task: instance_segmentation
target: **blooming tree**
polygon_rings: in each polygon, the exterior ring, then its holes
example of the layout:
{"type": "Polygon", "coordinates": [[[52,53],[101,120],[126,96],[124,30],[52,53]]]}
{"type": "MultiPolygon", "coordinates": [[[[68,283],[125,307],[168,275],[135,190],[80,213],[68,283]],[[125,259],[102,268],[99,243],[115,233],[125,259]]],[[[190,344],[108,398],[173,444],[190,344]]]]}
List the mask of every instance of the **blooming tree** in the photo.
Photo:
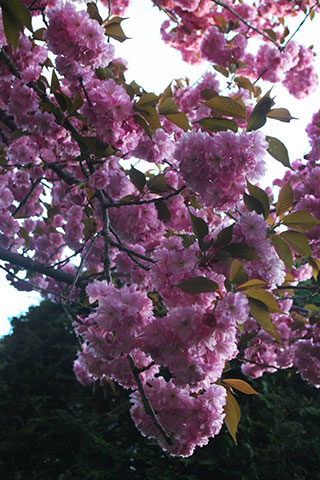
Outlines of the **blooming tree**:
{"type": "Polygon", "coordinates": [[[239,358],[245,375],[255,378],[281,368],[295,367],[304,380],[320,388],[320,324],[316,306],[311,303],[320,267],[320,113],[316,113],[307,129],[311,147],[310,154],[290,164],[286,147],[279,139],[263,135],[263,127],[267,120],[289,122],[294,118],[286,108],[275,108],[270,91],[262,94],[263,80],[282,83],[292,95],[301,100],[318,86],[313,64],[313,50],[297,44],[285,21],[300,14],[301,24],[320,13],[318,2],[303,0],[261,0],[255,5],[238,0],[153,0],[153,4],[168,16],[161,29],[163,40],[180,51],[184,60],[192,64],[208,61],[215,67],[191,87],[185,80],[175,80],[160,94],[149,92],[135,82],[125,82],[126,62],[116,56],[116,43],[127,40],[121,24],[130,0],[103,0],[99,2],[40,0],[0,0],[2,19],[0,26],[0,149],[0,258],[8,279],[18,290],[34,289],[63,303],[74,319],[74,326],[83,346],[73,367],[80,383],[115,381],[131,392],[131,417],[143,435],[154,438],[172,455],[188,456],[219,432],[224,421],[235,440],[240,413],[234,390],[257,394],[244,380],[224,378],[231,359],[239,358]],[[288,168],[284,177],[273,182],[280,187],[279,193],[258,186],[264,174],[267,153],[288,168]],[[303,308],[294,304],[293,294],[301,281],[310,279],[310,297],[303,308]],[[139,159],[151,165],[145,173],[132,165],[139,159]],[[43,19],[43,27],[33,30],[34,18],[43,19]],[[260,45],[255,56],[250,47],[253,38],[260,45]],[[81,316],[73,314],[81,306],[81,316]]]}

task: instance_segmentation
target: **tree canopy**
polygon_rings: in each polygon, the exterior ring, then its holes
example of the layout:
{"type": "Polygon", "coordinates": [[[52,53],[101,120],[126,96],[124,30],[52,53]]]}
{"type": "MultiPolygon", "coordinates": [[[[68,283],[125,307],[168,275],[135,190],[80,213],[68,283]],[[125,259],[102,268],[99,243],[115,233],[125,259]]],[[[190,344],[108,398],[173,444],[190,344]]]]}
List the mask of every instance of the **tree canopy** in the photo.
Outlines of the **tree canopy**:
{"type": "Polygon", "coordinates": [[[292,96],[302,100],[317,88],[318,79],[314,66],[314,50],[296,42],[296,33],[310,21],[316,21],[320,8],[318,1],[300,0],[259,0],[254,4],[240,0],[152,0],[153,6],[167,16],[160,31],[164,42],[179,50],[184,60],[192,65],[207,61],[210,69],[192,86],[188,79],[175,79],[161,92],[150,92],[136,82],[126,80],[127,61],[117,56],[116,43],[129,41],[123,23],[129,0],[74,1],[70,0],[1,0],[0,37],[0,261],[9,281],[19,290],[37,290],[66,308],[80,343],[73,370],[82,385],[115,383],[130,391],[130,414],[141,435],[157,441],[163,450],[174,456],[189,457],[220,433],[224,423],[236,444],[240,417],[238,395],[244,394],[257,401],[259,394],[244,377],[259,378],[264,374],[294,367],[306,382],[320,388],[320,335],[319,306],[314,300],[320,266],[320,166],[320,112],[315,112],[307,129],[311,147],[304,157],[291,162],[284,141],[264,133],[269,122],[290,123],[296,119],[264,83],[282,84],[292,96]],[[286,168],[266,189],[261,185],[268,161],[286,168]],[[230,377],[231,362],[240,362],[243,378],[230,377]],[[302,289],[307,293],[297,302],[293,293],[302,289]],[[291,19],[298,18],[298,26],[292,30],[291,19]]]}

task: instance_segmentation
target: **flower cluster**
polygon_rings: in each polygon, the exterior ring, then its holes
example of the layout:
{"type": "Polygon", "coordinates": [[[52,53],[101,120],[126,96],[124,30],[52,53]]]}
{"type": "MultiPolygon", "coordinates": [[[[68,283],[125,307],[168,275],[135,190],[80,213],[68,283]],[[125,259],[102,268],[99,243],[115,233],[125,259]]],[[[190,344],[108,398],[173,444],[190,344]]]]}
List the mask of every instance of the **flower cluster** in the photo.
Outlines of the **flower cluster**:
{"type": "Polygon", "coordinates": [[[238,135],[231,132],[220,132],[213,136],[205,132],[191,132],[184,135],[178,143],[175,153],[175,158],[179,163],[181,174],[189,188],[198,194],[203,204],[214,208],[219,211],[234,207],[239,201],[245,188],[247,178],[251,181],[256,180],[263,176],[265,169],[264,156],[267,146],[264,135],[260,132],[244,133],[238,135]]]}

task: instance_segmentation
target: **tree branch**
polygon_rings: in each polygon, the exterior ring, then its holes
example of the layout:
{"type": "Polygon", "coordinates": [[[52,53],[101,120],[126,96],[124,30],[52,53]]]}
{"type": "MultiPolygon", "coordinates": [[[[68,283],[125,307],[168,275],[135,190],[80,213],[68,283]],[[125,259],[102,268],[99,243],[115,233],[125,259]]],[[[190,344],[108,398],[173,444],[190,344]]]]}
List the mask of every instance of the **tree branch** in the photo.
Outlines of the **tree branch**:
{"type": "MultiPolygon", "coordinates": [[[[26,257],[21,254],[14,253],[4,249],[0,246],[0,260],[6,261],[12,264],[27,270],[42,274],[59,281],[72,285],[74,281],[74,277],[72,274],[46,266],[41,263],[26,257]]],[[[76,285],[80,287],[85,285],[87,281],[84,277],[77,279],[76,285]]]]}
{"type": "Polygon", "coordinates": [[[296,29],[286,42],[285,46],[282,48],[285,49],[289,43],[300,29],[301,29],[302,26],[311,14],[314,9],[318,6],[319,6],[319,1],[316,1],[316,2],[310,9],[307,13],[304,18],[296,29]]]}
{"type": "Polygon", "coordinates": [[[107,282],[109,283],[111,282],[110,267],[111,266],[109,253],[110,247],[110,224],[109,215],[107,209],[105,208],[103,195],[101,191],[97,191],[97,195],[100,203],[102,220],[102,233],[104,240],[104,271],[107,282]]]}
{"type": "Polygon", "coordinates": [[[187,187],[183,185],[180,189],[164,197],[158,197],[153,199],[145,200],[140,200],[126,201],[119,203],[111,203],[105,204],[105,208],[113,208],[111,207],[119,208],[123,206],[137,205],[150,204],[154,203],[157,201],[163,201],[171,198],[181,193],[181,191],[185,189],[187,187]]]}
{"type": "Polygon", "coordinates": [[[250,29],[254,31],[263,37],[267,40],[271,42],[281,51],[285,48],[281,46],[274,40],[268,35],[250,24],[233,9],[228,5],[222,1],[218,0],[212,0],[214,3],[224,8],[234,15],[237,18],[250,29]]]}
{"type": "Polygon", "coordinates": [[[29,199],[36,188],[39,184],[41,180],[42,179],[37,179],[32,185],[31,189],[29,191],[24,198],[17,207],[12,214],[13,217],[22,209],[29,199]]]}
{"type": "Polygon", "coordinates": [[[145,411],[151,418],[153,423],[159,431],[167,443],[169,445],[173,445],[173,441],[159,421],[153,408],[146,394],[141,381],[139,374],[139,370],[136,366],[131,356],[128,353],[127,357],[130,367],[136,381],[137,385],[145,411]]]}

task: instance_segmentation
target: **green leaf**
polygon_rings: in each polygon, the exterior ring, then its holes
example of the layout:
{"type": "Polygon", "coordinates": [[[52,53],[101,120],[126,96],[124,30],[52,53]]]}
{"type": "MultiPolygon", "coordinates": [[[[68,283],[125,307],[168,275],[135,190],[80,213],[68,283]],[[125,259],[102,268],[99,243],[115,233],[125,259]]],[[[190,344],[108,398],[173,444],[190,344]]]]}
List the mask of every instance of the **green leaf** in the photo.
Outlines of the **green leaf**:
{"type": "Polygon", "coordinates": [[[139,115],[133,115],[133,117],[137,124],[142,127],[142,128],[150,139],[152,138],[152,134],[151,130],[149,126],[146,122],[144,118],[139,115]]]}
{"type": "Polygon", "coordinates": [[[215,132],[230,130],[234,131],[236,133],[238,130],[238,126],[236,122],[232,120],[222,118],[208,117],[207,117],[194,122],[199,124],[208,131],[215,132]]]}
{"type": "Polygon", "coordinates": [[[203,103],[207,106],[212,110],[220,114],[237,118],[244,119],[246,118],[246,111],[245,107],[236,101],[229,97],[220,96],[216,96],[203,103]]]}
{"type": "Polygon", "coordinates": [[[181,112],[176,113],[170,114],[165,115],[166,119],[168,120],[186,132],[187,131],[190,129],[190,125],[187,117],[185,113],[181,112]]]}
{"type": "Polygon", "coordinates": [[[105,67],[104,68],[100,67],[95,69],[95,73],[97,77],[101,80],[111,79],[115,79],[115,75],[113,71],[109,68],[105,67]]]}
{"type": "Polygon", "coordinates": [[[317,278],[320,270],[320,262],[317,258],[313,257],[309,257],[308,262],[311,265],[313,274],[313,277],[317,282],[317,278]]]}
{"type": "Polygon", "coordinates": [[[191,220],[192,229],[196,237],[200,240],[201,240],[208,234],[209,230],[207,225],[205,221],[201,218],[194,215],[189,211],[190,220],[191,220]]]}
{"type": "Polygon", "coordinates": [[[282,188],[281,188],[278,199],[276,207],[276,216],[280,216],[292,206],[294,199],[294,194],[289,180],[282,188]]]}
{"type": "Polygon", "coordinates": [[[32,32],[31,17],[31,15],[28,9],[18,0],[0,0],[0,4],[4,11],[4,9],[13,17],[20,23],[28,28],[29,31],[32,32]]]}
{"type": "Polygon", "coordinates": [[[151,105],[145,104],[141,104],[138,102],[139,103],[135,104],[133,108],[137,111],[141,113],[141,114],[148,123],[153,129],[161,128],[161,124],[159,119],[159,115],[155,107],[151,105]]]}
{"type": "Polygon", "coordinates": [[[54,93],[59,87],[59,81],[57,76],[55,72],[55,70],[52,71],[51,84],[50,89],[50,93],[54,93]]]}
{"type": "Polygon", "coordinates": [[[231,265],[230,269],[229,278],[232,283],[237,284],[245,282],[248,280],[248,275],[245,270],[241,261],[234,259],[231,265]]]}
{"type": "Polygon", "coordinates": [[[139,107],[146,106],[156,106],[159,100],[159,96],[156,95],[152,93],[143,93],[141,97],[137,103],[135,104],[139,107]]]}
{"type": "Polygon", "coordinates": [[[143,191],[146,184],[146,178],[144,174],[145,173],[143,173],[131,166],[131,170],[129,172],[129,176],[131,181],[137,189],[141,192],[143,191]]]}
{"type": "Polygon", "coordinates": [[[64,94],[56,91],[54,94],[55,97],[62,111],[65,111],[71,107],[72,107],[72,103],[68,96],[64,94]]]}
{"type": "Polygon", "coordinates": [[[24,239],[25,243],[25,247],[28,248],[29,248],[30,240],[28,232],[24,227],[20,227],[20,236],[24,239]]]}
{"type": "Polygon", "coordinates": [[[87,241],[89,239],[93,238],[97,230],[97,225],[95,219],[91,217],[92,218],[87,218],[82,221],[83,225],[84,223],[84,228],[83,232],[85,241],[87,241]]]}
{"type": "Polygon", "coordinates": [[[111,19],[104,24],[105,31],[105,35],[109,37],[111,37],[120,42],[123,42],[129,38],[125,34],[121,26],[121,22],[126,19],[116,16],[111,19]]]}
{"type": "Polygon", "coordinates": [[[73,114],[74,113],[83,105],[83,101],[82,97],[81,92],[77,92],[74,96],[72,100],[72,108],[69,112],[69,114],[73,114]]]}
{"type": "Polygon", "coordinates": [[[37,30],[33,33],[33,39],[36,40],[40,41],[44,41],[43,39],[43,35],[46,30],[46,28],[41,28],[37,30]]]}
{"type": "Polygon", "coordinates": [[[281,340],[275,326],[272,322],[268,308],[264,303],[258,300],[251,298],[248,299],[250,309],[250,313],[253,318],[261,325],[264,330],[274,338],[275,338],[278,343],[281,343],[281,340]]]}
{"type": "Polygon", "coordinates": [[[243,200],[246,207],[248,211],[254,211],[259,214],[264,214],[264,208],[262,204],[259,200],[248,194],[244,192],[243,196],[243,200]]]}
{"type": "Polygon", "coordinates": [[[155,206],[157,210],[158,215],[158,219],[163,222],[166,223],[170,222],[171,216],[170,211],[167,206],[164,200],[156,200],[155,202],[155,206]]]}
{"type": "Polygon", "coordinates": [[[221,247],[227,245],[232,240],[233,230],[234,224],[233,224],[229,226],[220,231],[214,244],[215,247],[221,247]]]}
{"type": "Polygon", "coordinates": [[[287,244],[281,237],[272,234],[271,238],[271,242],[275,249],[280,259],[283,261],[289,272],[291,271],[293,260],[292,253],[290,248],[287,244]]]}
{"type": "Polygon", "coordinates": [[[270,94],[271,90],[269,90],[260,100],[253,109],[251,114],[248,120],[247,127],[247,132],[259,129],[266,123],[266,115],[271,109],[274,104],[274,100],[270,98],[270,94]]]}
{"type": "Polygon", "coordinates": [[[263,281],[259,279],[251,279],[238,286],[237,289],[250,288],[261,287],[265,287],[268,285],[267,282],[263,281]]]}
{"type": "Polygon", "coordinates": [[[210,88],[208,89],[201,90],[200,94],[202,99],[206,100],[210,100],[212,98],[216,96],[218,96],[218,94],[214,89],[210,88]]]}
{"type": "Polygon", "coordinates": [[[166,183],[166,179],[164,175],[165,174],[160,174],[156,176],[155,176],[149,180],[147,185],[149,189],[152,193],[162,193],[168,191],[171,187],[166,183]]]}
{"type": "Polygon", "coordinates": [[[10,14],[10,12],[2,7],[2,19],[3,23],[4,31],[8,44],[12,46],[16,52],[16,50],[19,42],[19,34],[20,32],[23,28],[22,24],[15,17],[10,14]]]}
{"type": "Polygon", "coordinates": [[[228,379],[230,378],[222,380],[224,383],[241,392],[250,395],[260,395],[257,391],[253,389],[253,387],[246,382],[240,379],[228,379]]]}
{"type": "Polygon", "coordinates": [[[267,291],[261,288],[250,288],[243,290],[243,292],[248,297],[253,299],[258,300],[267,306],[268,310],[272,313],[279,313],[281,312],[274,296],[267,291]]]}
{"type": "Polygon", "coordinates": [[[171,97],[166,97],[159,105],[158,112],[159,110],[159,114],[164,115],[178,113],[178,106],[173,100],[171,97]]]}
{"type": "Polygon", "coordinates": [[[87,5],[87,11],[90,17],[90,18],[96,20],[100,25],[104,22],[103,21],[99,13],[97,6],[95,2],[89,2],[87,5]]]}
{"type": "Polygon", "coordinates": [[[298,227],[304,230],[310,230],[320,223],[320,221],[315,218],[311,213],[305,210],[299,210],[294,212],[287,215],[282,221],[283,224],[287,226],[292,228],[294,227],[298,227]]]}
{"type": "Polygon", "coordinates": [[[187,279],[181,282],[176,286],[186,293],[191,294],[195,294],[208,293],[215,292],[219,287],[217,283],[207,278],[203,277],[195,277],[187,279]]]}
{"type": "Polygon", "coordinates": [[[251,92],[255,91],[254,90],[254,87],[250,80],[247,77],[241,76],[235,78],[235,81],[239,87],[247,90],[251,92]]]}
{"type": "Polygon", "coordinates": [[[225,250],[230,253],[233,258],[242,258],[247,260],[251,260],[259,258],[255,251],[255,249],[244,242],[238,242],[240,243],[235,243],[225,246],[224,249],[225,250]]]}
{"type": "Polygon", "coordinates": [[[287,149],[285,146],[280,140],[274,137],[266,136],[266,140],[268,141],[269,145],[268,149],[267,150],[270,155],[281,163],[286,167],[287,167],[291,168],[287,149]]]}
{"type": "Polygon", "coordinates": [[[227,79],[229,75],[229,71],[225,68],[219,65],[213,65],[213,68],[217,71],[223,75],[224,75],[227,79]]]}
{"type": "Polygon", "coordinates": [[[84,151],[82,153],[94,154],[95,156],[100,157],[107,157],[113,154],[114,150],[110,145],[106,145],[104,142],[99,139],[95,137],[88,137],[82,136],[78,138],[78,142],[80,146],[84,151]]]}
{"type": "Polygon", "coordinates": [[[185,131],[187,131],[190,127],[186,114],[178,111],[178,106],[172,99],[172,98],[168,96],[162,100],[159,104],[158,111],[160,115],[164,115],[167,119],[185,131]]]}
{"type": "Polygon", "coordinates": [[[270,203],[269,198],[266,192],[260,188],[251,184],[247,179],[247,187],[250,194],[253,197],[259,201],[263,207],[264,218],[267,218],[269,215],[270,207],[270,203]]]}
{"type": "Polygon", "coordinates": [[[302,233],[290,230],[280,233],[280,236],[290,244],[294,249],[299,254],[304,257],[307,257],[311,255],[311,249],[309,245],[307,237],[302,233]]]}
{"type": "Polygon", "coordinates": [[[270,110],[267,114],[267,117],[270,118],[275,119],[279,121],[288,123],[293,119],[297,119],[296,117],[292,117],[290,113],[287,109],[283,108],[276,108],[278,109],[274,109],[270,110]]]}
{"type": "Polygon", "coordinates": [[[230,391],[226,390],[226,403],[224,407],[225,416],[224,421],[231,436],[237,445],[236,432],[237,434],[238,425],[240,420],[241,414],[239,405],[237,401],[230,391]]]}

